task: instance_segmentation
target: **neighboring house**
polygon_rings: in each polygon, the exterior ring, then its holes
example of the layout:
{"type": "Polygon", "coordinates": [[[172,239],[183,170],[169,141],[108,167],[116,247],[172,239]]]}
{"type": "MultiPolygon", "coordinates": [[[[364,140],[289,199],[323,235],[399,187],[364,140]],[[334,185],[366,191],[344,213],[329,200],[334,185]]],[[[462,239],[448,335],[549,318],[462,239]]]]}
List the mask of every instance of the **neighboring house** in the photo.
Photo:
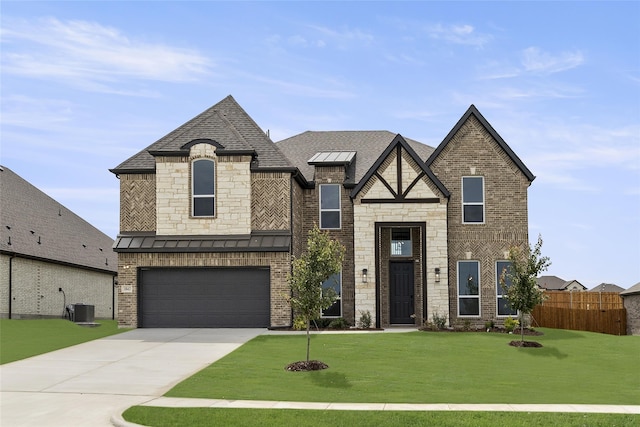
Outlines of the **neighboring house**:
{"type": "Polygon", "coordinates": [[[601,284],[597,286],[590,290],[588,291],[591,292],[614,292],[619,293],[625,290],[621,287],[614,284],[602,283],[601,284]]]}
{"type": "Polygon", "coordinates": [[[536,279],[539,287],[546,290],[555,291],[585,291],[587,288],[578,281],[576,280],[572,280],[566,281],[556,276],[541,276],[536,279]]]}
{"type": "Polygon", "coordinates": [[[627,335],[640,335],[640,281],[625,291],[620,292],[620,295],[623,299],[624,306],[627,312],[627,335]]]}
{"type": "Polygon", "coordinates": [[[63,317],[66,313],[65,306],[69,304],[82,303],[94,306],[94,317],[114,319],[116,305],[114,284],[117,271],[117,257],[112,251],[113,240],[6,167],[0,167],[0,317],[7,318],[63,317]]]}
{"type": "Polygon", "coordinates": [[[305,132],[274,144],[238,104],[231,95],[111,170],[121,181],[120,233],[114,246],[119,258],[119,323],[126,327],[286,327],[292,324],[292,313],[287,303],[292,259],[304,252],[308,232],[315,224],[343,243],[347,250],[342,272],[331,282],[339,294],[338,302],[321,314],[325,317],[343,317],[352,324],[368,310],[376,327],[419,324],[435,315],[446,315],[450,324],[468,321],[481,327],[486,319],[501,319],[514,313],[506,306],[498,278],[505,267],[510,246],[528,246],[527,189],[535,177],[474,106],[470,107],[436,149],[387,131],[347,131],[305,132]]]}

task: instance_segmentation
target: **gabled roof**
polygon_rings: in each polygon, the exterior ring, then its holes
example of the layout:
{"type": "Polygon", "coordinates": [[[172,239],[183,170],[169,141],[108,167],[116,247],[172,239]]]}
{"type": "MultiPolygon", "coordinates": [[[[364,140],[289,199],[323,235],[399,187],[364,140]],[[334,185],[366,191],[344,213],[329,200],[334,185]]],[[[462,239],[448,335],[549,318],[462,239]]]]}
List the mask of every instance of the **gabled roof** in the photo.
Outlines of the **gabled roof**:
{"type": "Polygon", "coordinates": [[[1,206],[0,229],[0,252],[11,255],[60,263],[113,273],[117,272],[117,256],[112,249],[114,240],[94,227],[6,167],[0,167],[0,202],[1,206]]]}
{"type": "Polygon", "coordinates": [[[625,290],[621,287],[614,284],[602,283],[601,284],[588,291],[591,292],[614,292],[619,293],[625,290]]]}
{"type": "Polygon", "coordinates": [[[292,169],[292,165],[271,140],[235,100],[231,95],[221,101],[179,127],[111,170],[114,174],[127,173],[155,173],[155,161],[152,155],[174,155],[182,151],[188,156],[189,143],[195,140],[210,140],[217,145],[224,147],[216,151],[220,154],[254,153],[257,160],[257,165],[254,169],[292,169]]]}
{"type": "Polygon", "coordinates": [[[360,179],[358,183],[351,193],[351,197],[355,198],[358,193],[367,182],[376,172],[389,155],[396,147],[401,146],[413,159],[421,169],[436,186],[445,197],[449,198],[450,194],[449,192],[441,182],[425,164],[418,155],[401,135],[397,134],[393,140],[378,158],[374,164],[370,168],[362,179],[360,179]]]}
{"type": "Polygon", "coordinates": [[[621,296],[626,296],[640,294],[640,282],[637,283],[628,289],[621,292],[620,293],[621,296]]]}
{"type": "Polygon", "coordinates": [[[430,167],[433,162],[438,156],[449,142],[472,115],[476,118],[513,162],[522,172],[531,183],[535,178],[531,171],[527,168],[521,160],[494,129],[473,104],[472,104],[444,139],[438,146],[426,161],[426,165],[430,167]]]}
{"type": "Polygon", "coordinates": [[[566,281],[556,276],[541,276],[535,279],[539,287],[544,289],[551,290],[564,290],[568,288],[571,284],[576,283],[586,290],[586,287],[576,280],[572,280],[566,281]]]}
{"type": "MultiPolygon", "coordinates": [[[[317,152],[344,151],[352,151],[356,152],[355,158],[348,167],[346,185],[356,185],[370,169],[373,164],[378,160],[379,156],[393,141],[396,135],[388,131],[307,131],[298,135],[276,142],[276,146],[284,153],[294,166],[298,168],[308,182],[314,181],[314,166],[308,164],[308,160],[312,158],[317,152]]],[[[420,159],[426,159],[432,152],[433,148],[412,139],[406,139],[407,144],[416,152],[420,159]]]]}

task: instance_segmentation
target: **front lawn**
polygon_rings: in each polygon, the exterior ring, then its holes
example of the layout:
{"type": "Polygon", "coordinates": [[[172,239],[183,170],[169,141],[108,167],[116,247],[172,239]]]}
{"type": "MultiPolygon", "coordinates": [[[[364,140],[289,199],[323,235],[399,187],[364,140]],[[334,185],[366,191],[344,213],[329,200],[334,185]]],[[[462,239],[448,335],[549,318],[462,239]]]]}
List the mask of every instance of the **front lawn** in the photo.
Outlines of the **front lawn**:
{"type": "Polygon", "coordinates": [[[28,320],[0,319],[0,364],[4,364],[78,344],[126,331],[128,329],[118,329],[117,320],[98,320],[100,327],[84,327],[63,319],[38,319],[28,320]]]}
{"type": "Polygon", "coordinates": [[[304,358],[306,338],[302,335],[262,335],[174,387],[166,396],[253,400],[404,403],[515,403],[640,404],[640,371],[637,367],[640,350],[640,337],[616,336],[578,331],[540,329],[545,335],[529,338],[544,344],[543,348],[514,348],[507,343],[518,336],[487,333],[439,333],[427,332],[312,335],[311,358],[321,360],[329,365],[329,369],[311,372],[290,372],[283,370],[286,364],[304,358]]]}

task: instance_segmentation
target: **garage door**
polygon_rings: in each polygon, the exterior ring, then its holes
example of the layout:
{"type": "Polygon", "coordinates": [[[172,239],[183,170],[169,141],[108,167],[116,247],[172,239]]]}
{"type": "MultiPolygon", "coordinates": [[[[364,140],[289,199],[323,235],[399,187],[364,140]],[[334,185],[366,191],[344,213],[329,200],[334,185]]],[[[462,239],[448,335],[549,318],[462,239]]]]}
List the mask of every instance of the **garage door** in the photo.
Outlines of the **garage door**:
{"type": "Polygon", "coordinates": [[[187,327],[219,328],[230,327],[268,327],[270,323],[270,301],[269,268],[242,269],[208,268],[145,268],[140,270],[139,285],[139,326],[148,328],[187,327]]]}

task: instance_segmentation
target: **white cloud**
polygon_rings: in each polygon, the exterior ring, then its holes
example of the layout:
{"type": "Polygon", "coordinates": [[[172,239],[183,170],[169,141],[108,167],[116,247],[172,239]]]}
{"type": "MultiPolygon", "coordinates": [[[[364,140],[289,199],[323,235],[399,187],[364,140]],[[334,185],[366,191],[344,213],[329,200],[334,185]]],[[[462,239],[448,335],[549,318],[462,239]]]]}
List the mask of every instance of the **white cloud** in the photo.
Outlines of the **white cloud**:
{"type": "Polygon", "coordinates": [[[555,55],[543,51],[537,47],[529,47],[522,52],[522,63],[525,72],[548,74],[559,72],[574,68],[584,63],[585,59],[582,51],[569,52],[565,52],[555,55]]]}
{"type": "Polygon", "coordinates": [[[430,37],[434,39],[443,40],[450,43],[481,47],[492,40],[492,35],[486,34],[478,33],[474,27],[468,24],[456,25],[446,25],[439,24],[435,25],[427,26],[426,30],[430,37]]]}
{"type": "Polygon", "coordinates": [[[119,88],[123,79],[152,80],[171,82],[196,81],[209,72],[211,65],[210,60],[195,50],[131,39],[117,29],[86,21],[61,21],[52,17],[35,21],[3,21],[2,31],[3,57],[3,72],[40,79],[60,81],[92,91],[148,96],[154,93],[119,88]]]}

